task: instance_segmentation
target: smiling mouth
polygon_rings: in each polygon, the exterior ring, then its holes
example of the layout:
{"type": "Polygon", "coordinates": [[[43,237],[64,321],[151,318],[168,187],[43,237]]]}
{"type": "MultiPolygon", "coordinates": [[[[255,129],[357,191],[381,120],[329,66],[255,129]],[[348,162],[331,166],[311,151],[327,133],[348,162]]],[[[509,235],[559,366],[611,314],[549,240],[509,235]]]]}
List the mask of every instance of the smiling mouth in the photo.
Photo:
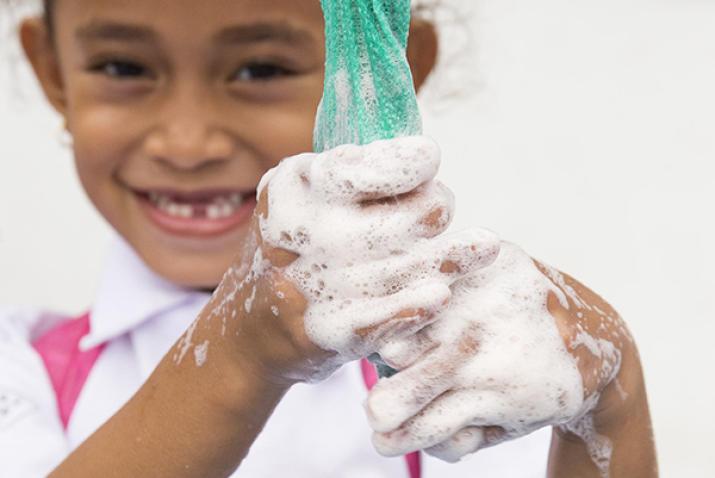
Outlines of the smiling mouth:
{"type": "Polygon", "coordinates": [[[139,200],[149,219],[162,229],[173,234],[186,235],[198,235],[202,236],[223,234],[246,223],[251,216],[256,203],[255,190],[246,191],[228,190],[185,192],[166,190],[147,190],[141,191],[133,190],[134,194],[139,200]]]}

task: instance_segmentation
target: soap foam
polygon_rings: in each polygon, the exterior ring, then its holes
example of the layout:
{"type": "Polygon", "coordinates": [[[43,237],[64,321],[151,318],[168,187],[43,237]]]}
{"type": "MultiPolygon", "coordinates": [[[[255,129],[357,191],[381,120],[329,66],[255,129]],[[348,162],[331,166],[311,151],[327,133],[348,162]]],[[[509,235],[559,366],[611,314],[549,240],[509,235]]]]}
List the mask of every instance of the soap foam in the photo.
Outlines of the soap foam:
{"type": "MultiPolygon", "coordinates": [[[[560,289],[536,267],[532,259],[518,247],[502,242],[500,255],[491,266],[473,272],[452,285],[452,299],[447,308],[440,312],[436,321],[421,332],[421,341],[431,343],[434,349],[418,361],[418,356],[411,358],[414,364],[393,377],[381,380],[374,388],[366,405],[371,425],[375,431],[374,444],[383,455],[395,456],[417,449],[424,449],[448,461],[455,461],[478,448],[525,435],[547,425],[562,425],[582,437],[602,473],[607,473],[610,454],[609,441],[594,431],[589,413],[598,401],[597,391],[586,397],[577,361],[568,351],[553,317],[546,306],[549,293],[554,293],[567,308],[569,303],[560,289]],[[479,436],[478,429],[500,426],[505,434],[491,441],[479,436]],[[471,430],[470,440],[455,440],[455,434],[464,429],[471,430]]],[[[612,380],[620,368],[620,355],[612,342],[594,337],[581,330],[570,347],[585,347],[603,363],[602,375],[612,380]]],[[[409,349],[409,340],[401,339],[404,343],[383,348],[379,352],[388,365],[393,365],[391,352],[397,351],[399,356],[409,349]]],[[[579,308],[588,306],[570,287],[567,291],[579,308]]],[[[425,346],[416,346],[416,354],[423,353],[425,346]]]]}
{"type": "Polygon", "coordinates": [[[430,238],[447,227],[453,215],[454,201],[450,191],[434,180],[439,166],[439,149],[433,141],[421,136],[374,142],[367,146],[345,145],[321,154],[305,154],[286,159],[275,169],[264,176],[259,187],[259,194],[268,187],[268,215],[260,217],[261,234],[267,244],[294,252],[300,257],[283,272],[303,292],[309,304],[305,317],[306,332],[310,339],[323,349],[337,352],[336,363],[327,367],[326,374],[340,363],[366,356],[391,337],[412,334],[422,328],[450,297],[449,285],[468,272],[491,263],[498,255],[499,241],[493,233],[479,229],[430,238]],[[412,310],[414,314],[388,326],[380,325],[406,310],[412,310]],[[458,272],[446,273],[440,270],[445,259],[457,265],[458,272]],[[425,224],[425,218],[432,213],[437,224],[430,227],[425,224]]]}
{"type": "Polygon", "coordinates": [[[209,342],[210,341],[206,340],[204,342],[198,345],[194,349],[194,355],[195,363],[197,367],[202,367],[205,362],[206,362],[207,358],[209,342]]]}
{"type": "MultiPolygon", "coordinates": [[[[244,309],[250,311],[255,295],[255,281],[269,269],[270,263],[264,258],[256,237],[252,234],[247,238],[242,251],[241,258],[226,271],[219,285],[212,296],[211,307],[206,318],[208,322],[220,318],[221,322],[221,335],[225,336],[228,330],[227,323],[229,319],[236,319],[238,314],[234,305],[237,295],[249,284],[254,285],[251,296],[244,303],[244,309]]],[[[177,342],[172,358],[175,365],[180,365],[188,352],[193,348],[196,366],[201,366],[205,362],[208,342],[197,345],[193,343],[193,337],[197,327],[203,318],[199,316],[187,329],[177,342]]]]}

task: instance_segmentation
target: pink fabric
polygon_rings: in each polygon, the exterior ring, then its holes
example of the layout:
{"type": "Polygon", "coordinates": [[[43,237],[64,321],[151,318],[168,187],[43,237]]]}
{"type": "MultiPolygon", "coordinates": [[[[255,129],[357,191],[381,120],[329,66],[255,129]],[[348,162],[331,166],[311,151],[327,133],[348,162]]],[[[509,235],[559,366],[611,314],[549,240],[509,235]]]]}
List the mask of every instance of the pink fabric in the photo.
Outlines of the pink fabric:
{"type": "Polygon", "coordinates": [[[89,331],[89,313],[78,318],[64,321],[34,341],[33,346],[41,357],[48,373],[56,396],[60,418],[64,428],[66,429],[72,412],[86,380],[93,366],[104,348],[104,344],[86,351],[80,351],[79,342],[89,331]]]}
{"type": "MultiPolygon", "coordinates": [[[[367,359],[363,359],[360,363],[364,382],[369,391],[372,389],[379,379],[378,374],[375,368],[367,359]]],[[[421,456],[419,452],[413,452],[405,456],[410,478],[421,478],[421,456]]]]}
{"type": "MultiPolygon", "coordinates": [[[[91,370],[105,346],[105,343],[86,351],[80,351],[79,346],[80,340],[89,333],[90,327],[88,313],[78,318],[64,321],[50,330],[33,342],[33,346],[43,360],[51,381],[56,396],[60,418],[64,428],[66,428],[78,398],[91,370]]],[[[379,378],[375,368],[368,360],[364,359],[360,363],[365,385],[370,390],[377,382],[379,378]]],[[[421,478],[421,457],[418,451],[405,456],[410,478],[421,478]]]]}

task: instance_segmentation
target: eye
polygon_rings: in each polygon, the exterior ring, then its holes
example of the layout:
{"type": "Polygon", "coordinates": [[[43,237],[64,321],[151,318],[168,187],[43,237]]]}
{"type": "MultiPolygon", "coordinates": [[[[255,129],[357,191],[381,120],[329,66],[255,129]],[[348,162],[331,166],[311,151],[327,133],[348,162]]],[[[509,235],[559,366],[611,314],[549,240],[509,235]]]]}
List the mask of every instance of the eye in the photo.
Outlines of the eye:
{"type": "Polygon", "coordinates": [[[289,69],[273,63],[265,63],[255,62],[244,65],[235,73],[233,78],[240,81],[267,81],[293,75],[293,71],[289,69]]]}
{"type": "Polygon", "coordinates": [[[132,61],[116,60],[108,60],[96,64],[90,68],[91,71],[103,74],[113,78],[122,79],[128,79],[141,77],[146,75],[147,69],[141,65],[132,61]]]}

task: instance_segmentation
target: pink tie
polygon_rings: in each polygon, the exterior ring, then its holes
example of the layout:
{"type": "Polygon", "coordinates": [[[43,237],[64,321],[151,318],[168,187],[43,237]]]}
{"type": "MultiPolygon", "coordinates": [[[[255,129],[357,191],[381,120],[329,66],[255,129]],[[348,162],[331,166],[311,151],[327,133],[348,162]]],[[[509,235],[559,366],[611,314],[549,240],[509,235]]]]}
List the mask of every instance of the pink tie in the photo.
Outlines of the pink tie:
{"type": "MultiPolygon", "coordinates": [[[[366,359],[362,359],[360,364],[365,384],[369,391],[378,382],[378,375],[374,366],[366,359]]],[[[410,478],[421,478],[421,455],[416,451],[405,456],[410,478]]]]}
{"type": "MultiPolygon", "coordinates": [[[[33,346],[43,360],[56,396],[60,418],[64,428],[66,429],[77,400],[90,372],[100,355],[106,344],[102,344],[86,351],[81,351],[79,347],[80,340],[90,331],[89,312],[77,318],[64,321],[50,330],[33,342],[33,346]]],[[[364,358],[360,363],[365,384],[369,390],[377,383],[378,379],[377,373],[373,365],[364,358]]],[[[421,457],[418,451],[405,456],[410,478],[421,478],[421,457]]]]}
{"type": "Polygon", "coordinates": [[[89,331],[89,314],[85,314],[78,318],[64,321],[47,332],[34,342],[33,346],[43,360],[56,396],[61,421],[65,430],[80,393],[93,366],[104,348],[104,343],[87,351],[80,351],[79,342],[89,331]]]}

